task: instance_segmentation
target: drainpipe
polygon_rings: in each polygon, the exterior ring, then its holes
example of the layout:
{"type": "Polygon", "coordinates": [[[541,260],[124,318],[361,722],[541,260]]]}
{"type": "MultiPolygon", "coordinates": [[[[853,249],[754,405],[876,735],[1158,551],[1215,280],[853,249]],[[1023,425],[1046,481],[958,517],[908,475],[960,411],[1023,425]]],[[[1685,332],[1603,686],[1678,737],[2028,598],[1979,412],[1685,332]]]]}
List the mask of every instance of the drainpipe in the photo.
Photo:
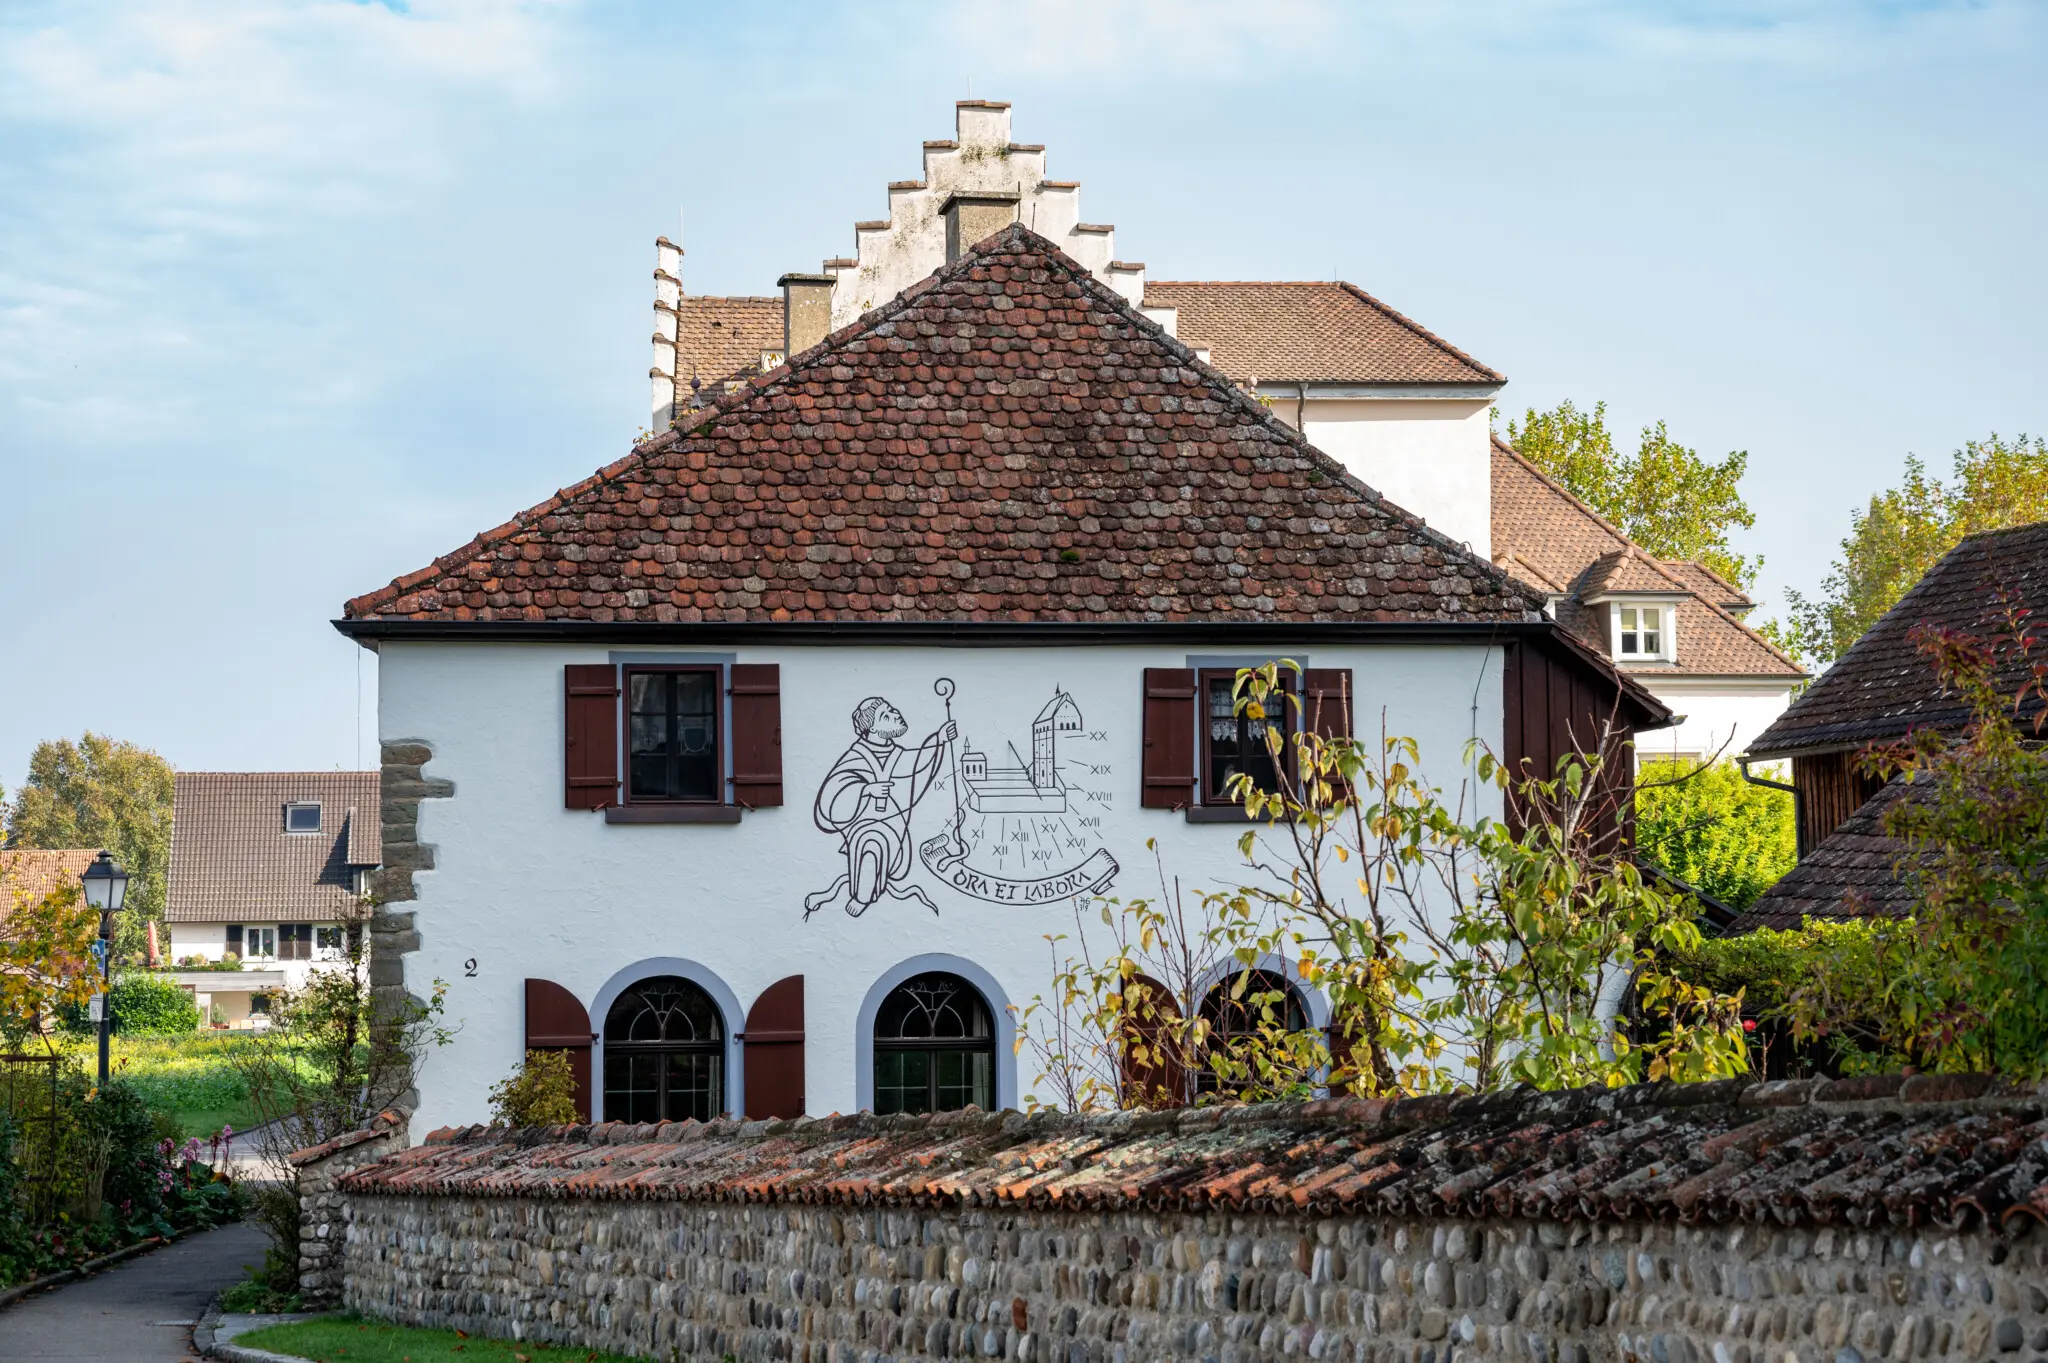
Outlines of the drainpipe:
{"type": "Polygon", "coordinates": [[[1796,858],[1803,860],[1807,852],[1805,826],[1803,816],[1803,799],[1796,785],[1758,776],[1750,770],[1751,757],[1745,755],[1738,758],[1738,765],[1745,781],[1758,786],[1788,792],[1794,798],[1796,858]]]}
{"type": "Polygon", "coordinates": [[[1306,381],[1299,381],[1297,385],[1297,432],[1306,440],[1305,410],[1306,381]]]}

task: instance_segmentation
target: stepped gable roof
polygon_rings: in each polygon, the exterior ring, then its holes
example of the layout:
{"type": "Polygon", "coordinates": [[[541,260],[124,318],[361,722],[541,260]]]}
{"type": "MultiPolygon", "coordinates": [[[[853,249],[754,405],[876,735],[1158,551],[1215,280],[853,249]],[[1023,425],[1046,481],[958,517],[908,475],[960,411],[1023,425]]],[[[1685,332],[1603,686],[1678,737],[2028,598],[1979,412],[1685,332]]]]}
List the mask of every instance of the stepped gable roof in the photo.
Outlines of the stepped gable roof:
{"type": "Polygon", "coordinates": [[[1884,815],[1909,789],[1905,777],[1898,777],[1887,783],[1735,919],[1726,930],[1731,935],[1759,928],[1794,929],[1808,916],[1835,920],[1872,917],[1902,917],[1912,913],[1913,897],[1899,875],[1908,845],[1884,832],[1884,815]]]}
{"type": "Polygon", "coordinates": [[[1359,384],[1501,384],[1504,377],[1350,283],[1315,281],[1147,281],[1144,305],[1177,309],[1176,335],[1188,345],[1209,349],[1212,363],[1240,384],[1263,381],[1359,384]]]}
{"type": "Polygon", "coordinates": [[[176,772],[174,779],[173,831],[165,917],[170,922],[297,920],[330,922],[356,902],[355,873],[381,863],[381,775],[375,771],[335,772],[176,772]],[[284,806],[312,802],[321,805],[321,825],[317,834],[285,831],[284,806]]]}
{"type": "Polygon", "coordinates": [[[1635,545],[1622,532],[1495,435],[1492,441],[1492,540],[1496,559],[1511,575],[1540,586],[1559,599],[1552,608],[1559,623],[1605,656],[1611,651],[1605,606],[1585,606],[1585,599],[1605,591],[1642,591],[1650,595],[1689,594],[1675,608],[1679,661],[1653,669],[1661,675],[1770,676],[1792,679],[1804,675],[1798,665],[1741,621],[1724,602],[1748,604],[1747,598],[1702,564],[1657,559],[1635,545]]]}
{"type": "MultiPolygon", "coordinates": [[[[2048,522],[1970,535],[1947,553],[1750,745],[1751,756],[1775,756],[1853,747],[1895,739],[1916,728],[1954,729],[1968,722],[1969,710],[1961,696],[1945,691],[1910,636],[1922,625],[1959,631],[1996,643],[2009,642],[2013,612],[2025,629],[2048,611],[2048,522]]],[[[2030,675],[2029,662],[2018,648],[2000,648],[1997,682],[2001,695],[2014,696],[2030,675]]],[[[2044,700],[2031,694],[2020,712],[2029,720],[2044,708],[2044,700]]]]}
{"type": "Polygon", "coordinates": [[[678,301],[675,369],[678,403],[688,404],[692,378],[701,379],[703,397],[715,396],[713,385],[743,372],[758,371],[763,351],[781,351],[785,340],[783,300],[779,297],[715,296],[683,297],[678,301]]]}
{"type": "Polygon", "coordinates": [[[345,605],[349,618],[423,622],[1140,621],[1387,621],[1485,624],[1536,620],[1536,606],[1497,569],[1367,488],[1038,235],[1015,224],[875,311],[592,476],[429,566],[345,605]]]}
{"type": "Polygon", "coordinates": [[[1632,1219],[1782,1225],[1986,1227],[2019,1234],[2048,1219],[2048,1097],[1978,1076],[1888,1076],[1835,1081],[1715,1082],[1392,1100],[1353,1099],[1093,1116],[964,1112],[937,1115],[529,1128],[442,1129],[417,1146],[339,1176],[348,1194],[642,1201],[732,1201],[853,1205],[1266,1212],[1424,1217],[1513,1217],[1575,1222],[1632,1219]]]}

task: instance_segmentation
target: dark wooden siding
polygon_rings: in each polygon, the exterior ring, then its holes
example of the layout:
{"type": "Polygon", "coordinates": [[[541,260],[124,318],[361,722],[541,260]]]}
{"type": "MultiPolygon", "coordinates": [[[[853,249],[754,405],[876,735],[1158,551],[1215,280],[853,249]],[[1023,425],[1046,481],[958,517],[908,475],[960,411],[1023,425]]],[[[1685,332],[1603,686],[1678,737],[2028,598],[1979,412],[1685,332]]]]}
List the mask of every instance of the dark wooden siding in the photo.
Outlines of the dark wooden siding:
{"type": "MultiPolygon", "coordinates": [[[[1572,753],[1586,758],[1599,750],[1601,737],[1612,724],[1632,738],[1637,720],[1616,683],[1563,646],[1541,639],[1524,639],[1506,645],[1504,663],[1504,757],[1515,778],[1555,779],[1561,760],[1572,753]]],[[[1625,757],[1606,766],[1601,778],[1611,815],[1603,821],[1608,828],[1632,829],[1633,760],[1625,757]]],[[[1527,813],[1512,797],[1506,809],[1511,826],[1521,828],[1527,813]]]]}
{"type": "Polygon", "coordinates": [[[1798,851],[1801,858],[1842,825],[1886,783],[1882,779],[1863,774],[1859,769],[1857,751],[1843,751],[1792,758],[1792,783],[1796,789],[1798,851]]]}

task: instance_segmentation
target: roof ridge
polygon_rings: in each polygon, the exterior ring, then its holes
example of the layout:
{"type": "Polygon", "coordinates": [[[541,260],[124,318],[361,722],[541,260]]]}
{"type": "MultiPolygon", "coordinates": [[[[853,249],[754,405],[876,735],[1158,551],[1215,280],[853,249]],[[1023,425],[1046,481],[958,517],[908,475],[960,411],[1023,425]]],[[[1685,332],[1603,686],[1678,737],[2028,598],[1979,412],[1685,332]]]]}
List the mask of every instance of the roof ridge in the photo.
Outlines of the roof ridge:
{"type": "MultiPolygon", "coordinates": [[[[487,548],[525,533],[563,507],[640,466],[648,456],[676,448],[686,439],[704,436],[726,416],[860,338],[893,321],[928,294],[971,272],[983,258],[1022,244],[1046,256],[1089,298],[1151,334],[1182,365],[1195,371],[1219,398],[1313,461],[1322,472],[1395,520],[1402,528],[1435,541],[1442,550],[1506,587],[1513,581],[1494,564],[1463,541],[1456,541],[1360,480],[1336,458],[1320,450],[1220,370],[1198,358],[1191,347],[1168,332],[1050,240],[1021,222],[1013,222],[899,293],[771,369],[747,378],[739,387],[671,422],[670,429],[636,443],[626,454],[418,570],[344,603],[344,618],[363,618],[413,589],[476,560],[487,548]]],[[[1524,601],[1525,614],[1535,614],[1533,602],[1524,601]]]]}
{"type": "Polygon", "coordinates": [[[1524,469],[1609,533],[1627,545],[1635,543],[1630,537],[1565,486],[1518,451],[1497,433],[1490,431],[1489,435],[1494,446],[1522,465],[1524,469]]]}

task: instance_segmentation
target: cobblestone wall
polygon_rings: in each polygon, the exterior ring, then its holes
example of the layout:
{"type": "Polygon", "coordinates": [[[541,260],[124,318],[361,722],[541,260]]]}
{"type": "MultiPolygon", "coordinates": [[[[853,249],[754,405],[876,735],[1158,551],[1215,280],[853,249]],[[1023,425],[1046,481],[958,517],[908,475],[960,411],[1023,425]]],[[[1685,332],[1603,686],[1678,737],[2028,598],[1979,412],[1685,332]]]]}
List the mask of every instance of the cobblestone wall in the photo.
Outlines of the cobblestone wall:
{"type": "Polygon", "coordinates": [[[348,1209],[346,1305],[402,1321],[660,1357],[847,1363],[900,1357],[1017,1359],[1046,1363],[1137,1363],[1141,1360],[1351,1359],[1763,1363],[2048,1357],[2048,1237],[1960,1233],[1470,1220],[1408,1221],[1366,1217],[859,1207],[705,1201],[630,1203],[357,1194],[348,1209]]]}
{"type": "Polygon", "coordinates": [[[300,1296],[307,1309],[328,1309],[340,1304],[342,1293],[342,1251],[346,1227],[346,1198],[334,1186],[338,1177],[408,1147],[408,1113],[402,1109],[391,1109],[379,1114],[368,1127],[291,1154],[300,1215],[298,1256],[300,1296]]]}

